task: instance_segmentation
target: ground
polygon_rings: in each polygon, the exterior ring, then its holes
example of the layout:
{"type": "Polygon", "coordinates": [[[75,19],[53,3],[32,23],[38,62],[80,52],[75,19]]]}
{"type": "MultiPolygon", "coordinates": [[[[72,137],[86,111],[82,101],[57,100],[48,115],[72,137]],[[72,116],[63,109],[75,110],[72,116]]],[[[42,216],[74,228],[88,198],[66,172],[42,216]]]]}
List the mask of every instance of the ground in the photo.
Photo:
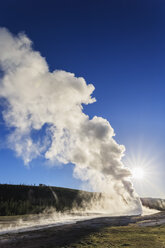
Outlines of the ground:
{"type": "Polygon", "coordinates": [[[128,226],[124,227],[113,227],[103,228],[101,231],[93,233],[88,235],[84,238],[77,242],[73,243],[69,245],[63,246],[64,247],[73,248],[71,247],[80,248],[92,248],[96,247],[105,248],[115,248],[120,247],[137,248],[141,247],[142,248],[164,248],[165,246],[165,226],[161,227],[145,227],[128,226]]]}
{"type": "Polygon", "coordinates": [[[158,214],[152,215],[145,217],[107,217],[97,218],[92,220],[88,220],[66,225],[53,227],[40,230],[36,230],[29,232],[16,233],[12,233],[4,234],[0,236],[0,247],[3,248],[95,248],[120,248],[124,247],[131,248],[165,248],[165,225],[163,221],[165,218],[165,213],[160,213],[158,214]]]}

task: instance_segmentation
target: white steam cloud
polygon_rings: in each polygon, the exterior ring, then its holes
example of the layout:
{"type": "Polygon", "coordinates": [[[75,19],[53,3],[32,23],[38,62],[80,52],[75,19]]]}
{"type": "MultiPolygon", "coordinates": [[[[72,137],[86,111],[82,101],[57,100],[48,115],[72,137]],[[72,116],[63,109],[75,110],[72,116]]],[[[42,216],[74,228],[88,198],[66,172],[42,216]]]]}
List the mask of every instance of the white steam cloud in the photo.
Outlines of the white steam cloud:
{"type": "Polygon", "coordinates": [[[94,86],[85,82],[84,78],[76,76],[72,73],[60,70],[50,72],[46,61],[40,54],[32,49],[32,43],[27,36],[21,33],[17,36],[12,35],[6,28],[0,28],[0,66],[2,73],[0,80],[0,96],[4,101],[6,105],[3,115],[6,125],[12,129],[8,137],[8,143],[10,148],[16,151],[17,155],[23,158],[25,164],[27,164],[33,159],[39,156],[43,156],[54,163],[60,162],[64,164],[71,163],[75,164],[74,175],[84,181],[88,182],[94,190],[106,192],[115,199],[115,206],[126,206],[133,209],[139,209],[140,205],[139,200],[135,192],[129,179],[130,173],[123,165],[121,161],[125,148],[114,140],[114,131],[109,122],[103,118],[95,116],[91,120],[83,111],[82,104],[89,104],[96,101],[91,95],[94,90],[94,86]]]}

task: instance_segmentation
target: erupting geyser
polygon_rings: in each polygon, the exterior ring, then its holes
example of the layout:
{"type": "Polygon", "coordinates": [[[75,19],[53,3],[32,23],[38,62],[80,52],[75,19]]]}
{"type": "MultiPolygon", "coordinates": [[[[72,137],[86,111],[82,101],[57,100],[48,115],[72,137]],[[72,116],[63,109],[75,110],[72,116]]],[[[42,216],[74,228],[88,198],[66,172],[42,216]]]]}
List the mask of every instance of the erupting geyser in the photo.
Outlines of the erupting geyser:
{"type": "Polygon", "coordinates": [[[104,207],[111,212],[113,208],[120,213],[126,212],[131,213],[141,213],[141,208],[140,201],[134,190],[130,181],[130,171],[125,167],[121,161],[125,148],[114,140],[114,131],[109,122],[103,118],[95,116],[91,120],[83,111],[82,104],[89,104],[96,101],[91,95],[94,90],[94,86],[86,83],[84,79],[80,77],[78,78],[72,73],[57,70],[50,72],[47,64],[44,58],[37,52],[32,49],[32,43],[27,36],[21,33],[17,36],[12,35],[7,29],[1,27],[0,32],[0,66],[2,73],[0,81],[0,97],[4,99],[5,106],[3,115],[6,125],[12,128],[7,140],[10,148],[16,151],[17,156],[21,156],[26,164],[38,156],[44,156],[46,160],[50,160],[55,164],[58,162],[65,164],[71,163],[75,164],[74,175],[84,181],[88,182],[93,190],[105,192],[112,199],[105,201],[104,207]],[[38,134],[34,139],[34,133],[38,134]]]}

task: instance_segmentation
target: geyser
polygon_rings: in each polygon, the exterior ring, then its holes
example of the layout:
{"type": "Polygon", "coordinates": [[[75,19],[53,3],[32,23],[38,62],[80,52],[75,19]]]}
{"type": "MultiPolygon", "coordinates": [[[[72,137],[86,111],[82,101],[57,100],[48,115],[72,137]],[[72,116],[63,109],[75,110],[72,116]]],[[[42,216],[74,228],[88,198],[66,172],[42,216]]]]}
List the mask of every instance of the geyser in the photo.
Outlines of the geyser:
{"type": "Polygon", "coordinates": [[[75,164],[74,171],[74,176],[79,178],[83,181],[88,183],[93,190],[98,191],[105,192],[111,199],[107,197],[104,204],[105,208],[120,212],[127,211],[140,213],[141,209],[140,201],[133,188],[130,179],[131,174],[129,170],[125,168],[121,160],[125,149],[123,145],[117,144],[113,137],[115,136],[114,131],[109,122],[105,119],[95,116],[91,119],[83,111],[83,104],[90,104],[96,101],[91,95],[94,90],[94,85],[87,84],[83,77],[77,77],[72,73],[60,70],[50,72],[46,60],[37,52],[33,50],[31,41],[25,34],[21,33],[16,36],[12,35],[6,28],[0,28],[0,66],[2,73],[0,80],[0,97],[4,99],[5,105],[3,113],[3,117],[6,124],[11,130],[7,138],[8,145],[11,149],[15,150],[17,155],[23,158],[25,164],[27,164],[33,159],[39,156],[43,156],[48,160],[55,164],[60,163],[66,164],[71,163],[75,164]],[[43,134],[34,137],[34,132],[39,133],[43,134]]]}

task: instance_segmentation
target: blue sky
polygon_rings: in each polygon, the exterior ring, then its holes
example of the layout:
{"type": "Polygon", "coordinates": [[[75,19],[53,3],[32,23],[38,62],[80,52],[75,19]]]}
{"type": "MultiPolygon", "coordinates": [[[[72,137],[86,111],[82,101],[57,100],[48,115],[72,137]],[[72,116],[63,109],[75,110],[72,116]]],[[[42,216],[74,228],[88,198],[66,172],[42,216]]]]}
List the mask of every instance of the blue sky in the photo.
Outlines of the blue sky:
{"type": "MultiPolygon", "coordinates": [[[[8,28],[14,35],[23,30],[33,42],[34,49],[39,51],[46,59],[51,70],[60,69],[75,73],[75,75],[84,77],[87,82],[95,85],[94,96],[98,99],[96,103],[84,107],[84,111],[91,117],[95,115],[104,117],[110,122],[115,131],[117,142],[126,146],[126,156],[124,160],[127,165],[127,160],[140,162],[144,160],[147,165],[146,173],[151,174],[148,178],[147,182],[143,181],[134,182],[137,191],[140,195],[164,197],[164,185],[165,170],[164,166],[165,156],[165,113],[164,109],[165,103],[165,31],[165,2],[161,0],[145,0],[106,1],[88,0],[33,1],[5,1],[1,2],[0,13],[0,26],[8,28]]],[[[0,183],[18,183],[33,184],[43,183],[66,187],[81,188],[81,182],[72,176],[73,165],[58,167],[49,167],[40,159],[35,159],[28,167],[24,166],[23,161],[15,156],[14,152],[5,148],[4,141],[8,131],[1,120],[0,127],[0,183]]]]}

